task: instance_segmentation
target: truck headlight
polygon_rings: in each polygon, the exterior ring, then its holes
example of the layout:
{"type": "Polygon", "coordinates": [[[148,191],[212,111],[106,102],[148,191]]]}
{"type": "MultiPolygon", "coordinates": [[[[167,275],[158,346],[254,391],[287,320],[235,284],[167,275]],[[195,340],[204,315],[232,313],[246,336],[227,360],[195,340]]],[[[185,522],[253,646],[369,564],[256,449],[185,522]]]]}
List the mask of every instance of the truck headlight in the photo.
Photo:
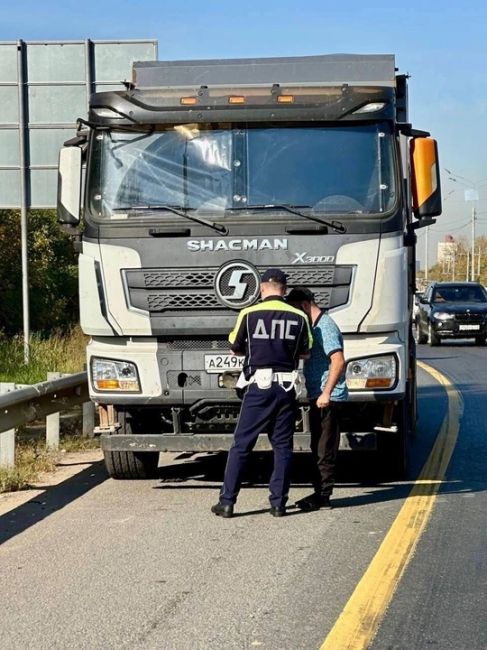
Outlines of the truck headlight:
{"type": "Polygon", "coordinates": [[[397,377],[397,359],[395,355],[382,355],[380,356],[352,360],[347,364],[346,373],[346,379],[347,387],[351,390],[378,389],[389,389],[395,384],[397,377]]]}
{"type": "Polygon", "coordinates": [[[93,384],[96,390],[104,391],[133,392],[140,392],[140,385],[136,365],[132,363],[123,361],[118,361],[94,357],[91,361],[91,368],[93,384]]]}

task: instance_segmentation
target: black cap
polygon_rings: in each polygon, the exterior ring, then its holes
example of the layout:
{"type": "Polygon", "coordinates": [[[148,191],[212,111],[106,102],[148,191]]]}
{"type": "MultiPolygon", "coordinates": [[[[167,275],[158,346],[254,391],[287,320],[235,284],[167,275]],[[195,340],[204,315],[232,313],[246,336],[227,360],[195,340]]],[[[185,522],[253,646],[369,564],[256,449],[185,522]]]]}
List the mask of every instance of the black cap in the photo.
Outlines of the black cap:
{"type": "Polygon", "coordinates": [[[315,302],[315,297],[312,291],[305,287],[296,287],[291,290],[287,296],[286,301],[291,303],[293,302],[297,303],[304,302],[315,302]]]}
{"type": "Polygon", "coordinates": [[[287,284],[287,277],[285,273],[281,270],[277,268],[272,268],[274,269],[269,269],[264,272],[261,279],[262,282],[274,282],[279,283],[285,285],[287,284]]]}

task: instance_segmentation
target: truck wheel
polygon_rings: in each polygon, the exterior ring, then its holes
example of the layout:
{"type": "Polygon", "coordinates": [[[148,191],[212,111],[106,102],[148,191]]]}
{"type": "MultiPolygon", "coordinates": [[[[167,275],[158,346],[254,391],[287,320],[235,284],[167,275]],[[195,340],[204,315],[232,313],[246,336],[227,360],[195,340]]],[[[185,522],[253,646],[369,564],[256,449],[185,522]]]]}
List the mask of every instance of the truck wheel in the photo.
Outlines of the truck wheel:
{"type": "MultiPolygon", "coordinates": [[[[108,473],[111,478],[120,479],[147,479],[156,477],[160,452],[111,451],[103,450],[104,455],[105,465],[108,473]]],[[[117,419],[121,426],[119,430],[119,434],[134,434],[131,417],[127,417],[127,412],[123,409],[114,407],[117,419]]]]}
{"type": "Polygon", "coordinates": [[[378,442],[379,458],[380,465],[387,477],[394,480],[404,480],[407,475],[409,450],[410,432],[410,419],[411,415],[407,397],[397,404],[396,418],[398,430],[397,433],[383,433],[378,442]]]}
{"type": "Polygon", "coordinates": [[[427,341],[427,335],[422,332],[419,322],[418,322],[416,326],[416,331],[417,335],[416,340],[418,344],[425,344],[427,341]]]}
{"type": "Polygon", "coordinates": [[[440,343],[440,339],[436,334],[433,329],[431,323],[429,323],[428,328],[428,342],[430,346],[438,346],[440,343]]]}
{"type": "Polygon", "coordinates": [[[417,386],[417,377],[416,370],[414,370],[413,378],[407,385],[407,394],[409,395],[408,399],[409,403],[408,434],[412,438],[416,436],[417,429],[418,409],[417,386]]]}
{"type": "Polygon", "coordinates": [[[110,477],[117,479],[147,479],[156,477],[159,458],[159,452],[105,451],[104,450],[104,457],[106,468],[110,477]]]}
{"type": "Polygon", "coordinates": [[[479,336],[475,338],[476,345],[484,346],[486,343],[486,337],[484,336],[479,336]]]}
{"type": "MultiPolygon", "coordinates": [[[[406,394],[410,409],[408,420],[409,427],[408,432],[411,437],[416,436],[417,414],[417,369],[416,358],[417,344],[416,340],[411,333],[409,343],[410,348],[409,353],[409,362],[408,379],[406,382],[406,394]]],[[[415,333],[419,333],[417,329],[415,333]]]]}

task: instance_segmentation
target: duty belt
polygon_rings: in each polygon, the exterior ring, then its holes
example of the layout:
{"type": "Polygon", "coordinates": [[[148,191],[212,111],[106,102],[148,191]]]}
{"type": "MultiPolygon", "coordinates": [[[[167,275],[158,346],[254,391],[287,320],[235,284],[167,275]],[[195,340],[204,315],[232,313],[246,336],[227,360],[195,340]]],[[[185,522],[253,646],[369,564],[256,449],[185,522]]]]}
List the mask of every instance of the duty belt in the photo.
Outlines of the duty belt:
{"type": "Polygon", "coordinates": [[[279,384],[286,383],[290,382],[294,384],[295,382],[295,374],[292,372],[276,372],[274,373],[273,374],[273,381],[277,381],[279,384]]]}
{"type": "Polygon", "coordinates": [[[286,392],[290,392],[294,387],[298,396],[301,391],[301,379],[297,371],[285,372],[275,372],[270,368],[266,368],[262,369],[257,369],[254,374],[249,378],[248,384],[255,383],[261,389],[269,389],[273,382],[277,382],[286,392]],[[284,384],[288,384],[287,388],[284,384]]]}

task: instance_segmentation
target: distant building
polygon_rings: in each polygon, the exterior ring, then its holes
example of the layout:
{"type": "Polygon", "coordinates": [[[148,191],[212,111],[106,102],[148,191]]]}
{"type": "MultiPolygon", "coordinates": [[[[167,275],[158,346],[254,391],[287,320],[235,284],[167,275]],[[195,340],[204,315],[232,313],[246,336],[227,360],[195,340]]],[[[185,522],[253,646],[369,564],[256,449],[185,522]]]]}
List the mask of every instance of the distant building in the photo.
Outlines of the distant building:
{"type": "Polygon", "coordinates": [[[446,235],[443,241],[437,244],[437,257],[438,263],[445,264],[449,264],[453,261],[457,247],[457,243],[452,235],[446,235]]]}

